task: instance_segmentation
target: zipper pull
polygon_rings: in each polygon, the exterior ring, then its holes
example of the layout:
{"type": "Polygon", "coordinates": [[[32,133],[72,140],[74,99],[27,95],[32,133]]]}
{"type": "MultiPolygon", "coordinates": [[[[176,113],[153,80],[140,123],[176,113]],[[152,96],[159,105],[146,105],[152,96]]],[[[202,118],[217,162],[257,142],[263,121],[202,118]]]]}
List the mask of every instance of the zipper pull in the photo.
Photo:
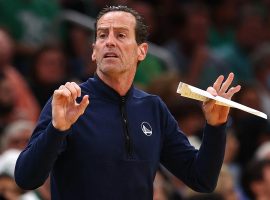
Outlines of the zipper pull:
{"type": "Polygon", "coordinates": [[[125,104],[126,99],[125,96],[121,96],[121,100],[122,104],[125,104]]]}

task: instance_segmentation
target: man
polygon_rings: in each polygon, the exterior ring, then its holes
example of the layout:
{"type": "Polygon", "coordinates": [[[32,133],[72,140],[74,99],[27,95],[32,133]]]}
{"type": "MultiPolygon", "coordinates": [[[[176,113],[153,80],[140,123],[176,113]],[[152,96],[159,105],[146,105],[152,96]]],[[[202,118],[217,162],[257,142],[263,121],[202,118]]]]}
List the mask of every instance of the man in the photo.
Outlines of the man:
{"type": "MultiPolygon", "coordinates": [[[[227,107],[216,106],[213,102],[207,102],[203,106],[207,122],[205,129],[205,137],[201,148],[198,152],[191,146],[164,104],[158,97],[145,93],[135,88],[132,84],[138,63],[145,58],[148,47],[146,40],[146,27],[142,22],[142,18],[133,10],[124,6],[106,7],[98,16],[96,26],[96,40],[93,46],[92,58],[97,64],[97,69],[95,77],[90,79],[79,86],[73,82],[69,82],[55,90],[51,100],[43,110],[39,121],[27,148],[21,154],[17,161],[15,173],[17,183],[24,189],[32,189],[40,186],[50,173],[51,179],[52,199],[93,199],[140,200],[153,198],[153,180],[160,162],[193,189],[203,192],[211,192],[215,187],[223,158],[225,143],[225,134],[224,127],[229,111],[227,107]],[[79,96],[79,103],[75,102],[79,96]]],[[[222,84],[224,77],[220,76],[209,90],[213,94],[231,98],[233,94],[240,90],[240,86],[227,90],[233,79],[233,74],[230,74],[227,80],[222,84]]]]}
{"type": "Polygon", "coordinates": [[[242,182],[243,188],[246,194],[250,199],[259,200],[270,199],[270,193],[269,188],[270,190],[270,160],[268,159],[265,159],[261,160],[254,160],[249,163],[243,173],[242,178],[242,182]]]}

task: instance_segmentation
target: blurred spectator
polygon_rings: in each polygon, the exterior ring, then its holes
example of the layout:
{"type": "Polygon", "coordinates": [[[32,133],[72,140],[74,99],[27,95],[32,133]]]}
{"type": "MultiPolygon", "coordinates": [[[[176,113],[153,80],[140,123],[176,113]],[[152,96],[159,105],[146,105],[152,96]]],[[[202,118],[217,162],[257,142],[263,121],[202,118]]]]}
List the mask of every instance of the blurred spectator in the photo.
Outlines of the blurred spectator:
{"type": "MultiPolygon", "coordinates": [[[[232,112],[233,125],[235,132],[240,144],[239,152],[237,160],[241,165],[241,166],[245,166],[248,161],[253,157],[255,151],[259,145],[268,140],[270,140],[270,128],[268,121],[264,119],[258,117],[242,111],[241,110],[233,109],[232,112]]],[[[258,90],[255,86],[249,85],[242,85],[241,91],[235,96],[235,101],[255,109],[261,110],[261,106],[258,94],[258,90]]]]}
{"type": "Polygon", "coordinates": [[[1,84],[0,94],[1,92],[0,99],[1,97],[0,104],[1,109],[0,124],[4,125],[9,122],[19,118],[23,118],[36,122],[40,111],[39,107],[26,82],[19,72],[17,72],[15,68],[11,65],[13,57],[13,42],[6,31],[0,28],[0,79],[1,84]]]}
{"type": "Polygon", "coordinates": [[[16,161],[21,151],[22,150],[14,149],[8,149],[6,150],[0,154],[0,174],[3,173],[7,174],[12,177],[14,177],[14,173],[16,161]]]}
{"type": "Polygon", "coordinates": [[[188,137],[192,136],[196,136],[200,138],[201,140],[202,136],[202,132],[205,124],[205,121],[203,113],[200,104],[196,101],[188,99],[181,97],[181,101],[180,99],[179,101],[174,103],[174,105],[170,105],[169,108],[172,114],[176,120],[178,122],[179,126],[188,137]]]}
{"type": "Polygon", "coordinates": [[[175,102],[182,100],[183,98],[178,94],[176,92],[177,87],[180,81],[180,77],[177,73],[167,72],[162,75],[151,81],[151,83],[147,86],[146,91],[150,93],[155,94],[161,97],[162,100],[166,103],[168,107],[175,104],[175,102]]]}
{"type": "Polygon", "coordinates": [[[10,83],[1,73],[0,76],[0,125],[1,129],[4,129],[10,122],[15,120],[18,118],[19,118],[24,114],[16,110],[15,105],[15,96],[10,83]]]}
{"type": "Polygon", "coordinates": [[[240,200],[240,199],[237,193],[234,180],[232,175],[226,165],[223,165],[219,176],[216,188],[212,194],[201,194],[190,189],[191,188],[186,188],[185,196],[186,196],[185,200],[204,200],[202,199],[208,200],[212,199],[223,200],[240,200]]]}
{"type": "Polygon", "coordinates": [[[234,186],[239,191],[239,195],[242,195],[240,194],[242,190],[241,188],[240,181],[241,171],[242,173],[241,166],[237,162],[236,158],[237,158],[239,152],[240,144],[235,134],[235,132],[232,128],[228,128],[227,131],[227,137],[226,146],[225,150],[224,163],[227,167],[232,178],[233,178],[234,186]]]}
{"type": "Polygon", "coordinates": [[[212,46],[217,47],[234,43],[235,31],[235,24],[237,17],[237,1],[230,1],[223,0],[219,1],[215,1],[214,5],[210,6],[211,10],[211,17],[212,21],[211,28],[209,34],[209,44],[212,46]]]}
{"type": "Polygon", "coordinates": [[[32,67],[30,79],[30,83],[32,90],[36,97],[40,105],[40,106],[44,106],[47,101],[52,94],[54,90],[60,86],[61,84],[65,82],[68,77],[68,69],[66,61],[66,58],[64,53],[60,47],[51,45],[48,45],[43,47],[36,53],[32,67]]]}
{"type": "Polygon", "coordinates": [[[17,186],[13,178],[10,176],[6,174],[0,174],[0,199],[3,200],[18,200],[23,191],[17,186]]]}
{"type": "Polygon", "coordinates": [[[254,72],[252,67],[251,56],[257,47],[262,44],[263,40],[264,30],[264,25],[263,18],[260,13],[253,9],[246,8],[244,7],[241,15],[238,19],[236,30],[235,43],[226,45],[222,47],[215,49],[216,53],[227,62],[227,65],[230,69],[230,71],[234,72],[236,82],[241,82],[250,83],[254,81],[254,72]]]}
{"type": "Polygon", "coordinates": [[[254,69],[256,80],[257,87],[257,91],[261,101],[262,111],[266,113],[269,117],[270,115],[270,45],[269,43],[263,45],[258,48],[252,58],[253,58],[254,69]]]}
{"type": "Polygon", "coordinates": [[[144,20],[148,26],[148,33],[149,31],[148,41],[152,42],[157,44],[159,42],[160,32],[157,28],[158,28],[156,18],[156,14],[153,6],[150,4],[144,1],[134,1],[130,4],[130,8],[131,7],[143,16],[144,20]]]}
{"type": "Polygon", "coordinates": [[[26,192],[25,194],[21,195],[20,200],[51,200],[50,185],[50,177],[49,177],[42,186],[37,189],[33,191],[26,192]]]}
{"type": "MultiPolygon", "coordinates": [[[[4,131],[1,139],[0,137],[2,154],[0,154],[0,174],[5,173],[9,175],[13,178],[14,176],[14,172],[16,161],[21,151],[26,147],[31,136],[32,132],[34,128],[34,124],[31,121],[19,120],[9,124],[4,131]]],[[[35,190],[27,192],[21,195],[19,199],[22,200],[50,200],[50,190],[49,177],[42,186],[35,190]]]]}
{"type": "MultiPolygon", "coordinates": [[[[246,83],[244,82],[240,84],[242,85],[240,92],[234,96],[234,99],[235,101],[247,106],[258,110],[262,110],[261,105],[262,107],[261,103],[256,85],[254,84],[246,83]]],[[[236,109],[232,109],[231,112],[234,120],[239,120],[243,118],[249,117],[253,116],[250,113],[244,112],[240,110],[236,109]]]]}
{"type": "MultiPolygon", "coordinates": [[[[141,87],[145,87],[151,83],[151,81],[152,81],[162,75],[166,70],[166,69],[163,62],[157,57],[153,55],[148,53],[147,57],[140,64],[137,70],[135,77],[135,84],[141,87]]],[[[154,42],[156,41],[159,34],[159,33],[156,28],[157,28],[154,13],[154,8],[148,3],[141,1],[135,1],[131,3],[129,5],[143,16],[145,21],[148,26],[148,30],[149,34],[148,39],[149,41],[154,42]]]]}
{"type": "MultiPolygon", "coordinates": [[[[18,187],[15,182],[14,179],[14,172],[16,161],[21,151],[22,150],[14,149],[9,149],[0,154],[0,174],[6,174],[13,181],[9,181],[15,184],[16,188],[18,187]]],[[[50,200],[50,179],[48,178],[44,184],[42,186],[35,190],[26,192],[26,193],[20,190],[20,194],[16,194],[21,196],[19,197],[21,198],[18,197],[13,200],[50,200]]],[[[1,187],[1,180],[0,182],[0,189],[1,187]]],[[[0,190],[0,196],[1,194],[1,188],[0,190]]],[[[8,197],[7,200],[11,200],[8,197]]]]}
{"type": "Polygon", "coordinates": [[[153,195],[153,200],[169,200],[170,196],[172,192],[172,187],[168,181],[169,180],[166,180],[164,176],[161,172],[162,171],[158,170],[155,177],[153,187],[154,190],[153,195]]]}
{"type": "Polygon", "coordinates": [[[247,195],[253,200],[266,200],[270,199],[270,160],[261,160],[259,161],[254,161],[250,163],[249,164],[245,170],[242,177],[242,181],[243,187],[247,195]]]}
{"type": "Polygon", "coordinates": [[[238,153],[239,147],[239,142],[235,135],[235,134],[234,130],[230,129],[227,129],[227,137],[226,146],[225,150],[224,163],[228,165],[228,166],[234,162],[236,157],[238,153]]]}
{"type": "Polygon", "coordinates": [[[234,178],[229,169],[226,165],[223,165],[220,173],[216,189],[215,188],[215,193],[220,194],[221,194],[224,199],[225,200],[240,200],[240,198],[237,192],[236,188],[236,184],[234,180],[234,178]]]}
{"type": "Polygon", "coordinates": [[[1,143],[1,150],[4,151],[10,149],[17,149],[22,151],[27,145],[32,133],[34,129],[34,123],[30,121],[22,120],[18,120],[9,124],[5,129],[3,133],[0,141],[1,143]]]}
{"type": "Polygon", "coordinates": [[[267,142],[262,143],[257,149],[255,153],[254,159],[257,160],[262,160],[266,159],[270,160],[270,141],[265,141],[267,142]]]}
{"type": "Polygon", "coordinates": [[[176,16],[175,23],[175,31],[177,36],[170,41],[164,46],[173,54],[179,69],[180,73],[182,73],[185,82],[194,85],[205,88],[210,85],[212,80],[213,80],[220,74],[227,75],[227,69],[223,61],[216,56],[208,46],[208,39],[210,20],[208,10],[204,7],[198,6],[200,7],[191,7],[186,11],[184,12],[183,16],[176,16]]]}
{"type": "MultiPolygon", "coordinates": [[[[180,8],[184,7],[184,2],[179,0],[147,0],[148,4],[152,6],[154,12],[153,16],[155,20],[155,27],[153,36],[150,36],[150,41],[154,42],[154,43],[159,45],[163,45],[173,37],[178,34],[175,31],[175,25],[174,21],[176,13],[178,13],[180,8]]],[[[192,1],[188,0],[187,2],[188,4],[192,1]]]]}
{"type": "Polygon", "coordinates": [[[178,124],[181,129],[186,135],[187,136],[189,141],[196,149],[200,148],[203,135],[203,129],[205,125],[205,119],[200,105],[197,101],[186,99],[182,97],[180,98],[178,102],[177,99],[174,104],[169,105],[169,109],[174,117],[178,123],[178,124]]]}
{"type": "Polygon", "coordinates": [[[66,42],[67,46],[66,48],[68,52],[68,56],[71,73],[73,78],[76,78],[82,81],[83,81],[92,76],[93,76],[94,73],[96,69],[96,65],[92,62],[90,58],[91,52],[91,48],[88,47],[92,44],[91,38],[93,33],[86,28],[82,26],[74,24],[69,24],[68,27],[68,38],[66,42]]]}

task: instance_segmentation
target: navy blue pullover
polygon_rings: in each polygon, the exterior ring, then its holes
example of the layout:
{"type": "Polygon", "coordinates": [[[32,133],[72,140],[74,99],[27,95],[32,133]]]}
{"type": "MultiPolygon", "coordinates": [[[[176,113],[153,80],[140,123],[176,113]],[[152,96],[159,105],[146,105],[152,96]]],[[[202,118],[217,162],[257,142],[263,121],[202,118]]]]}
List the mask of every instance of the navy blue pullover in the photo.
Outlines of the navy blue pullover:
{"type": "Polygon", "coordinates": [[[190,145],[186,137],[179,128],[177,123],[159,97],[148,94],[132,86],[126,96],[121,96],[95,76],[80,85],[82,90],[82,95],[89,95],[90,103],[85,112],[72,126],[69,130],[61,132],[53,127],[51,121],[51,99],[46,105],[41,113],[40,118],[27,147],[20,155],[17,161],[15,171],[15,179],[18,185],[25,189],[34,189],[42,185],[48,176],[51,175],[51,193],[53,200],[72,200],[76,199],[85,200],[153,200],[153,181],[157,169],[160,163],[196,191],[205,192],[210,192],[214,190],[223,160],[226,139],[225,126],[213,127],[206,124],[204,131],[203,141],[199,151],[190,145]]]}

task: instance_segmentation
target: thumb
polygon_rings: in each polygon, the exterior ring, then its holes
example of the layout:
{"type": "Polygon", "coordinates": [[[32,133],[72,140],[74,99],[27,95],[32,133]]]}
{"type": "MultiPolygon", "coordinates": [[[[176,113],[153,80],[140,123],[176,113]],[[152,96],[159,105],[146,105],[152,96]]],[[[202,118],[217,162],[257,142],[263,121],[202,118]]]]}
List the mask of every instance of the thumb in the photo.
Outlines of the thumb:
{"type": "Polygon", "coordinates": [[[210,100],[203,102],[203,110],[207,113],[212,111],[214,107],[215,103],[215,100],[210,100]]]}
{"type": "Polygon", "coordinates": [[[85,95],[82,100],[78,106],[79,111],[82,115],[83,114],[85,110],[89,103],[89,96],[87,95],[85,95]]]}
{"type": "Polygon", "coordinates": [[[211,95],[216,96],[218,95],[217,91],[212,87],[208,87],[207,89],[207,93],[208,91],[211,95]]]}

